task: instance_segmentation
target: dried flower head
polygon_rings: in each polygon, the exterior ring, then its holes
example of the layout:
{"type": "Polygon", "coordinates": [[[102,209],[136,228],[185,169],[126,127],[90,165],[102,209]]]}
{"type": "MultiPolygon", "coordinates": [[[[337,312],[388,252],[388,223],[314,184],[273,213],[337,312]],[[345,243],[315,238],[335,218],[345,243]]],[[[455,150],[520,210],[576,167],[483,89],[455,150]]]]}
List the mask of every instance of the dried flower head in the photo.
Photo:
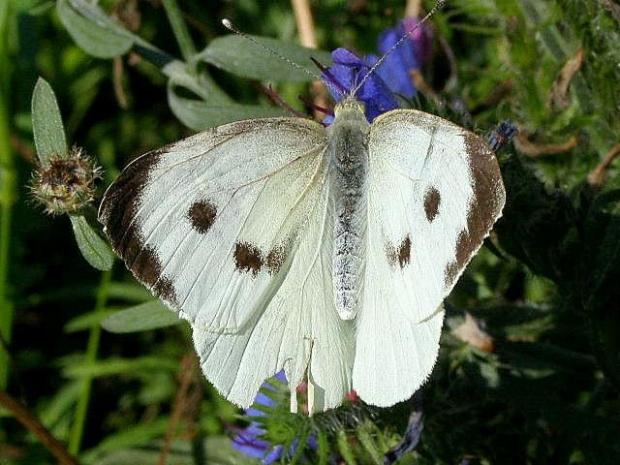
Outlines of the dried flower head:
{"type": "Polygon", "coordinates": [[[95,181],[101,178],[101,169],[95,165],[94,161],[88,157],[83,155],[80,148],[74,147],[68,156],[52,156],[45,163],[38,166],[33,175],[33,179],[30,188],[34,198],[44,205],[46,213],[53,215],[72,213],[78,212],[93,201],[95,190],[95,181]]]}

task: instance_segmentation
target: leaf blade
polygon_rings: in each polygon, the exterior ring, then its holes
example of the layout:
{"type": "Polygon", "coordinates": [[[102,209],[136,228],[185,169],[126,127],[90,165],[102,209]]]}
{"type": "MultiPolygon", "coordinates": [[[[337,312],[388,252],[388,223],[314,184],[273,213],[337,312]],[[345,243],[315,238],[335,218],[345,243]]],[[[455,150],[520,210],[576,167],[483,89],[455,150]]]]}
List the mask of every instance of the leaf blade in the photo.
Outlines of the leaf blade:
{"type": "Polygon", "coordinates": [[[57,11],[61,21],[76,43],[89,54],[99,58],[111,58],[123,55],[136,43],[136,37],[120,25],[113,21],[97,4],[89,3],[83,0],[57,0],[57,11]]]}
{"type": "Polygon", "coordinates": [[[264,48],[242,37],[234,35],[229,35],[213,39],[206,48],[198,54],[197,58],[234,74],[251,79],[268,80],[279,82],[308,82],[318,78],[317,69],[311,64],[310,56],[327,66],[331,65],[331,55],[327,52],[308,48],[271,38],[250,35],[251,39],[273,50],[284,58],[283,66],[273,66],[273,62],[276,57],[264,48]],[[284,60],[288,60],[300,66],[291,65],[284,60]]]}
{"type": "Polygon", "coordinates": [[[164,304],[158,300],[152,300],[114,313],[108,316],[101,322],[101,326],[107,331],[120,334],[151,330],[170,326],[178,324],[182,321],[175,313],[166,308],[164,304]]]}
{"type": "Polygon", "coordinates": [[[115,258],[114,254],[107,244],[95,231],[88,223],[85,217],[80,215],[69,215],[78,247],[83,256],[91,266],[102,271],[110,270],[112,268],[115,258]]]}
{"type": "Polygon", "coordinates": [[[60,156],[64,156],[68,155],[68,148],[65,136],[64,127],[59,107],[53,90],[49,83],[42,78],[39,78],[34,88],[31,105],[34,139],[38,157],[41,164],[46,165],[50,157],[55,155],[60,156]]]}

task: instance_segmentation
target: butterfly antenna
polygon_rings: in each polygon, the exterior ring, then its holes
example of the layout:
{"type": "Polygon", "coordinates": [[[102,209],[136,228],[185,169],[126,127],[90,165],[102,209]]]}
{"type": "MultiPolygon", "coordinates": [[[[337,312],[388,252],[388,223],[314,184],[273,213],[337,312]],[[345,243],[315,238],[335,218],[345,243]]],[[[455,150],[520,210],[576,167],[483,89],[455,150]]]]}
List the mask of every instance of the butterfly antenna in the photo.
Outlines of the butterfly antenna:
{"type": "Polygon", "coordinates": [[[432,16],[437,11],[443,7],[447,0],[438,0],[433,7],[411,30],[405,31],[404,35],[372,66],[369,71],[356,87],[352,93],[352,95],[356,95],[375,70],[380,66],[381,66],[388,56],[406,40],[409,36],[432,16]]]}
{"type": "Polygon", "coordinates": [[[311,61],[316,65],[323,74],[334,86],[334,90],[337,91],[344,98],[347,94],[347,90],[345,86],[334,76],[328,68],[323,65],[317,60],[311,56],[311,61]]]}
{"type": "Polygon", "coordinates": [[[297,69],[301,70],[303,72],[311,78],[320,80],[322,78],[316,74],[311,72],[307,69],[289,58],[284,56],[268,46],[258,41],[249,35],[243,32],[234,25],[230,20],[226,18],[222,20],[222,24],[228,29],[244,38],[271,54],[297,69]]]}

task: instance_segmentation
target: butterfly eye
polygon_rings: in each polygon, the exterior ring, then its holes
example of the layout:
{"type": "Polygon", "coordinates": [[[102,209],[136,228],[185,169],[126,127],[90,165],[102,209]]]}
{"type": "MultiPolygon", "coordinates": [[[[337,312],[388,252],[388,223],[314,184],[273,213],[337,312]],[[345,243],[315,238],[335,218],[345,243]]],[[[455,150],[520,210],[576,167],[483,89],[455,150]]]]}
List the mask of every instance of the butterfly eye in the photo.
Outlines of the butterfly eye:
{"type": "Polygon", "coordinates": [[[424,202],[424,208],[426,216],[429,222],[433,222],[436,217],[438,213],[441,201],[441,197],[439,191],[434,187],[430,187],[426,192],[424,202]]]}

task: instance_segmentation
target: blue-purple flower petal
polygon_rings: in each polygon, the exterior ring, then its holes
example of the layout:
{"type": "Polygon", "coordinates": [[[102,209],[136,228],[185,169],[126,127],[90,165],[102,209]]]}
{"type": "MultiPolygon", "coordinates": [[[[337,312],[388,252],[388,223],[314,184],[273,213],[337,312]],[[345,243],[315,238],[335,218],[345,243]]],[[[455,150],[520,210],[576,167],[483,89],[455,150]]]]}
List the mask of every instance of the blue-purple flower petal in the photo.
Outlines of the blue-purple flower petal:
{"type": "MultiPolygon", "coordinates": [[[[397,93],[409,98],[415,96],[416,90],[411,77],[411,72],[420,69],[421,65],[430,58],[432,39],[430,30],[424,25],[418,26],[420,21],[416,18],[406,18],[398,23],[396,27],[386,29],[378,39],[378,49],[381,54],[385,54],[391,50],[377,71],[392,92],[397,93]],[[398,47],[392,50],[394,46],[406,33],[408,36],[398,47]]],[[[375,63],[379,57],[373,56],[368,57],[370,62],[375,63]]]]}
{"type": "MultiPolygon", "coordinates": [[[[258,459],[264,464],[271,464],[280,460],[285,452],[283,445],[275,445],[261,438],[266,432],[259,421],[251,421],[248,426],[236,434],[232,441],[233,448],[242,453],[250,457],[258,459]]],[[[271,397],[263,392],[259,391],[254,402],[254,406],[246,410],[247,417],[263,417],[267,414],[262,410],[255,407],[258,406],[275,407],[276,403],[271,397]]],[[[297,439],[288,450],[287,457],[294,457],[300,442],[297,439]]],[[[306,445],[316,450],[318,446],[316,439],[311,434],[306,445]]],[[[286,377],[283,370],[274,376],[274,379],[286,383],[286,377]]],[[[262,387],[268,390],[274,391],[275,387],[267,381],[262,387]]]]}
{"type": "MultiPolygon", "coordinates": [[[[366,117],[370,121],[386,111],[398,108],[398,103],[387,86],[378,74],[374,73],[365,80],[361,88],[357,88],[371,68],[364,60],[348,50],[343,48],[339,48],[332,52],[333,65],[328,68],[329,76],[324,73],[323,77],[333,97],[338,101],[347,96],[342,94],[340,88],[345,88],[349,95],[356,91],[356,98],[366,105],[366,117]],[[337,83],[332,82],[335,78],[337,83]]],[[[329,123],[329,120],[323,121],[329,123]]]]}

